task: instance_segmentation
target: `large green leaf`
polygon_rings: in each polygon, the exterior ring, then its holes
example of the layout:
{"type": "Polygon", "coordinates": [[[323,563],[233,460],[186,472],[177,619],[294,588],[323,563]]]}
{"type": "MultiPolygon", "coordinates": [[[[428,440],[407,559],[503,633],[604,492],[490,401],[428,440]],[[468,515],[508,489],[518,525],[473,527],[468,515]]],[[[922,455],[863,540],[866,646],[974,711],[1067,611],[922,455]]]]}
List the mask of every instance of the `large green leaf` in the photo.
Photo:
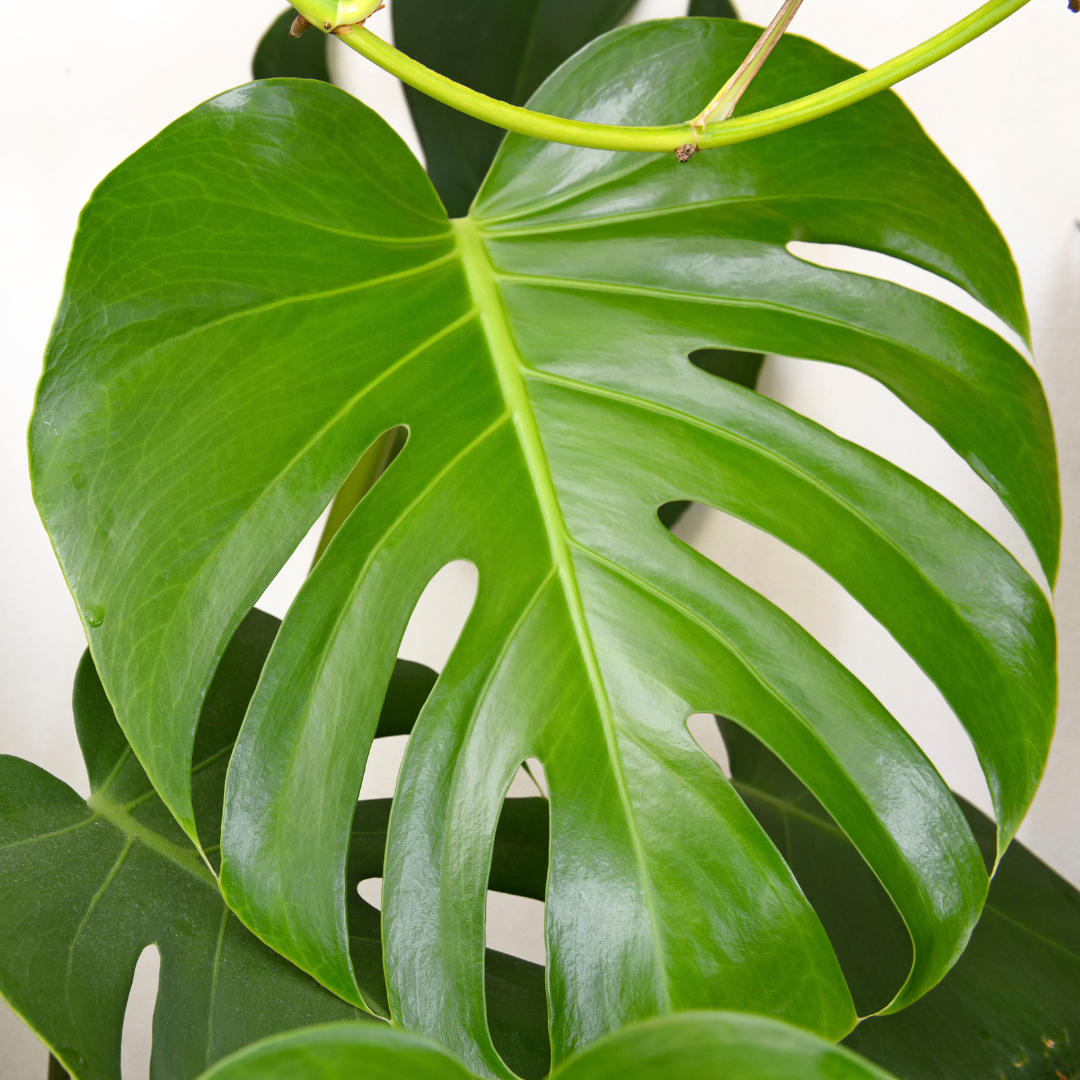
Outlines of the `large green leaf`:
{"type": "MultiPolygon", "coordinates": [[[[1027,324],[1008,248],[976,198],[892,95],[780,135],[693,158],[597,152],[507,138],[470,218],[450,223],[413,157],[379,118],[331,86],[285,81],[244,86],[188,113],[104,181],[82,218],[32,427],[34,490],[82,613],[103,680],[132,744],[166,802],[194,838],[187,761],[203,693],[230,633],[379,434],[406,424],[409,443],[334,538],[293,604],[265,668],[229,769],[223,883],[230,904],[257,933],[350,1002],[364,1001],[350,963],[344,870],[357,791],[404,625],[427,580],[450,558],[472,559],[481,574],[475,607],[410,741],[389,826],[382,921],[390,1006],[398,1022],[436,1037],[485,1075],[507,1075],[485,1024],[483,915],[490,855],[504,794],[522,759],[539,757],[551,787],[551,855],[546,897],[549,1007],[554,1062],[631,1019],[705,1006],[757,1009],[839,1038],[856,1016],[828,937],[781,855],[684,726],[690,712],[734,716],[792,768],[849,836],[897,905],[913,943],[913,966],[889,1007],[910,1003],[941,979],[964,946],[988,887],[981,856],[962,814],[927,759],[868,691],[784,614],[671,536],[656,519],[658,506],[689,498],[737,515],[809,555],[874,614],[937,684],[974,740],[1008,842],[1034,793],[1049,744],[1055,695],[1053,625],[1044,595],[1002,548],[950,504],[910,476],[770,401],[686,362],[698,348],[773,351],[849,365],[880,379],[971,462],[1016,514],[1053,577],[1059,517],[1052,434],[1040,384],[1024,358],[991,331],[940,303],[878,280],[820,269],[787,254],[790,239],[856,244],[901,256],[958,282],[1021,332],[1027,324]]],[[[534,107],[614,123],[666,122],[690,114],[703,86],[721,85],[757,34],[729,20],[678,20],[614,31],[571,59],[533,99],[534,107]]],[[[784,41],[746,97],[749,109],[798,96],[852,74],[853,66],[795,37],[784,41]]]]}
{"type": "MultiPolygon", "coordinates": [[[[868,1061],[796,1028],[762,1017],[743,1014],[701,1011],[639,1023],[608,1038],[576,1056],[552,1074],[554,1080],[613,1080],[632,1076],[637,1080],[756,1080],[889,1080],[888,1075],[868,1061]]],[[[473,1075],[440,1047],[412,1034],[360,1025],[334,1024],[268,1039],[237,1054],[207,1072],[202,1080],[391,1080],[469,1080],[473,1075]]]]}
{"type": "MultiPolygon", "coordinates": [[[[468,0],[451,4],[443,0],[392,0],[396,46],[430,68],[487,95],[521,106],[556,67],[593,38],[614,26],[632,5],[633,0],[468,0]]],[[[405,93],[423,146],[429,175],[448,212],[454,217],[466,214],[505,133],[405,86],[405,93]]]]}
{"type": "MultiPolygon", "coordinates": [[[[190,1080],[219,1058],[263,1036],[311,1023],[367,1016],[341,1001],[255,938],[226,908],[212,873],[155,794],[119,729],[88,654],[78,669],[74,697],[76,723],[93,793],[88,804],[59,780],[20,758],[0,757],[0,992],[77,1080],[119,1080],[122,1027],[131,979],[142,948],[154,942],[161,954],[158,1002],[154,1017],[153,1065],[155,1080],[190,1080]]],[[[208,697],[195,768],[196,806],[206,819],[219,819],[227,756],[278,622],[256,611],[240,628],[208,697]]]]}

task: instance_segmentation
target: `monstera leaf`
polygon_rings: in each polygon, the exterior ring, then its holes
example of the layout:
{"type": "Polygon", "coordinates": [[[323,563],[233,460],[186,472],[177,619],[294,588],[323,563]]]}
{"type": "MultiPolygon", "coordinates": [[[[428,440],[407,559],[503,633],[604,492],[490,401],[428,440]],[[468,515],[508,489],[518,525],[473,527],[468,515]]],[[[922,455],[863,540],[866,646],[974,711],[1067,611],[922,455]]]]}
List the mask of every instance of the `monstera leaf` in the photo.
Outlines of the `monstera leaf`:
{"type": "MultiPolygon", "coordinates": [[[[552,1080],[596,1080],[632,1076],[639,1080],[712,1080],[721,1074],[727,1080],[889,1080],[888,1074],[854,1054],[793,1027],[763,1017],[705,1011],[643,1022],[628,1028],[575,1056],[552,1074],[552,1080]]],[[[359,1025],[333,1024],[266,1040],[245,1050],[207,1072],[202,1080],[348,1080],[361,1075],[367,1080],[395,1080],[405,1075],[414,1080],[470,1080],[474,1076],[442,1048],[416,1035],[359,1025]]]]}
{"type": "MultiPolygon", "coordinates": [[[[157,797],[120,731],[87,654],[79,668],[74,695],[76,724],[93,791],[89,804],[59,780],[26,761],[0,756],[0,993],[46,1043],[76,1080],[120,1080],[121,1033],[131,980],[142,948],[156,942],[161,954],[158,1002],[154,1018],[153,1067],[157,1080],[190,1080],[219,1058],[263,1036],[307,1024],[368,1016],[343,1002],[255,938],[225,907],[213,874],[157,797]]],[[[278,621],[256,611],[241,626],[209,693],[193,771],[197,808],[207,824],[218,819],[228,754],[278,621]]]]}
{"type": "MultiPolygon", "coordinates": [[[[261,677],[229,768],[221,879],[229,904],[258,935],[354,1005],[365,1001],[350,959],[345,870],[357,794],[400,638],[422,588],[447,560],[471,559],[481,579],[474,608],[411,737],[388,826],[382,930],[390,1009],[399,1025],[434,1036],[482,1075],[509,1075],[488,1033],[484,984],[484,906],[494,834],[507,787],[524,759],[540,758],[550,786],[550,859],[546,895],[547,984],[553,1062],[638,1017],[705,1006],[758,1010],[838,1039],[857,1017],[828,935],[780,853],[685,727],[691,712],[722,712],[756,735],[792,769],[847,835],[894,902],[912,940],[912,965],[886,1005],[900,1009],[937,983],[962,951],[987,893],[987,870],[963,815],[928,760],[874,697],[792,620],[664,530],[657,509],[688,498],[734,514],[807,554],[875,615],[936,683],[970,734],[988,778],[1004,850],[1033,795],[1050,741],[1055,692],[1053,624],[1044,594],[999,545],[938,494],[884,461],[686,358],[701,348],[772,351],[848,365],[877,378],[927,421],[991,484],[1027,532],[1053,581],[1059,526],[1055,456],[1043,392],[1027,361],[992,331],[936,301],[875,279],[817,268],[786,252],[791,239],[854,244],[908,259],[960,284],[1022,334],[1027,331],[1019,284],[1005,244],[981,205],[895,97],[885,96],[781,135],[692,158],[595,152],[507,137],[469,217],[450,222],[416,161],[384,123],[349,96],[315,81],[247,85],[196,108],[131,157],[100,186],[82,217],[31,430],[35,494],[76,597],[109,699],[151,779],[192,839],[199,837],[187,765],[204,692],[230,634],[365,452],[388,429],[407,426],[407,445],[336,534],[289,611],[261,677]]],[[[532,107],[607,123],[669,123],[700,108],[701,87],[722,85],[758,33],[734,21],[689,19],[618,29],[578,53],[535,94],[532,107]]],[[[748,110],[792,98],[851,75],[854,66],[796,38],[783,42],[746,98],[748,110]]]]}

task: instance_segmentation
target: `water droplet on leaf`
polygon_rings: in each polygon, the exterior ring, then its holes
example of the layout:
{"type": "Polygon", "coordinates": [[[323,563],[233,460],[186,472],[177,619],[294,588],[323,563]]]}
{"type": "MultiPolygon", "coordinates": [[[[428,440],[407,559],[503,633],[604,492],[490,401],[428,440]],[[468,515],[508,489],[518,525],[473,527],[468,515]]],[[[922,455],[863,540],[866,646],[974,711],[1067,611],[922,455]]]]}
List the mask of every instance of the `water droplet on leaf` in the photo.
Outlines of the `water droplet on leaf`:
{"type": "Polygon", "coordinates": [[[84,610],[85,617],[90,627],[95,628],[101,625],[104,619],[105,613],[104,607],[100,605],[89,605],[84,610]]]}

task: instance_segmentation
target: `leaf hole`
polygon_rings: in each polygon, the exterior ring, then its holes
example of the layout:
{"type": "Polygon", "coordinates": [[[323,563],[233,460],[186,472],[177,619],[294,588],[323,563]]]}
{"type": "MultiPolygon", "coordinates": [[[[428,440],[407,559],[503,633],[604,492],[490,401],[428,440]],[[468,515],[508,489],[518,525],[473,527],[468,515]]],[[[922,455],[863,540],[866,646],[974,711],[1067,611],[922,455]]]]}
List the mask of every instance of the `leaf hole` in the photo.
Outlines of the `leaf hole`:
{"type": "Polygon", "coordinates": [[[547,1028],[545,907],[550,827],[546,777],[540,760],[530,757],[519,769],[502,806],[493,844],[485,912],[485,987],[487,1022],[494,1046],[508,1067],[526,1080],[545,1076],[550,1068],[550,1047],[547,1028]],[[516,796],[513,787],[520,781],[532,790],[516,796]]]}
{"type": "Polygon", "coordinates": [[[357,893],[364,901],[377,910],[381,912],[382,900],[382,889],[383,881],[382,877],[370,877],[359,881],[356,888],[357,893]]]}
{"type": "Polygon", "coordinates": [[[542,763],[537,758],[529,758],[518,770],[506,794],[506,798],[533,798],[538,797],[548,798],[548,791],[547,782],[542,763]]]}
{"type": "Polygon", "coordinates": [[[996,315],[958,285],[934,272],[915,265],[895,256],[850,245],[791,241],[786,246],[789,253],[801,261],[827,269],[859,274],[892,283],[933,298],[959,311],[992,330],[1006,340],[1024,356],[1030,358],[1030,353],[1024,341],[996,315]]]}
{"type": "Polygon", "coordinates": [[[407,441],[408,429],[403,426],[397,426],[380,434],[363,452],[350,472],[259,598],[257,607],[282,619],[324,547],[323,540],[328,537],[328,525],[335,532],[347,515],[348,502],[338,503],[338,496],[359,485],[365,489],[370,482],[372,472],[377,478],[386,471],[399,454],[407,441]],[[393,434],[393,439],[388,440],[384,437],[393,434]]]}
{"type": "Polygon", "coordinates": [[[721,733],[731,765],[733,787],[781,853],[818,916],[832,944],[860,1015],[867,1016],[884,1007],[903,983],[912,962],[911,940],[898,910],[868,865],[832,818],[783,762],[746,729],[726,718],[714,718],[714,728],[721,733]]]}
{"type": "Polygon", "coordinates": [[[419,662],[437,671],[442,670],[460,635],[474,603],[478,586],[478,571],[474,564],[465,560],[455,560],[442,567],[431,579],[419,598],[408,623],[398,651],[400,657],[419,662]]]}
{"type": "Polygon", "coordinates": [[[158,991],[160,967],[160,954],[156,946],[148,945],[142,951],[137,961],[125,1011],[121,1041],[121,1074],[124,1080],[149,1080],[152,1047],[154,1010],[158,991]]]}
{"type": "Polygon", "coordinates": [[[934,429],[875,378],[842,365],[771,355],[758,383],[758,391],[847,440],[882,457],[943,495],[1002,544],[1049,595],[1049,588],[1030,541],[994,491],[934,429]]]}
{"type": "Polygon", "coordinates": [[[690,716],[687,721],[687,728],[696,743],[720,768],[729,779],[731,775],[730,763],[726,745],[719,729],[715,715],[710,713],[697,713],[690,716]]]}
{"type": "Polygon", "coordinates": [[[751,390],[755,389],[765,358],[763,354],[731,349],[703,348],[688,353],[688,359],[692,365],[712,375],[727,379],[751,390]]]}
{"type": "Polygon", "coordinates": [[[545,921],[545,904],[543,900],[492,890],[487,892],[486,913],[486,947],[542,966],[546,964],[545,921]]]}
{"type": "Polygon", "coordinates": [[[412,726],[434,684],[436,672],[440,672],[458,640],[475,601],[478,584],[478,571],[473,563],[457,559],[443,566],[430,580],[417,601],[399,647],[399,654],[376,736],[372,743],[359,795],[360,801],[393,797],[412,726]],[[392,706],[396,710],[392,716],[388,711],[392,706]]]}

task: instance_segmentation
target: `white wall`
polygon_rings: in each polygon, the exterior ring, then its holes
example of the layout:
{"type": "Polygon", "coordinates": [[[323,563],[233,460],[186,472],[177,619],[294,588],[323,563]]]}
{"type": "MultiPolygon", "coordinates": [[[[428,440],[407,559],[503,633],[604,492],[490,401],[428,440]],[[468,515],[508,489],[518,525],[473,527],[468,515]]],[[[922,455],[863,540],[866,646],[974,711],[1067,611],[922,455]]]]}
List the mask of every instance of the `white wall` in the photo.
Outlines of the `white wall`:
{"type": "MultiPolygon", "coordinates": [[[[110,13],[63,13],[44,28],[9,25],[0,116],[0,224],[3,388],[0,399],[0,751],[32,759],[85,793],[87,788],[70,713],[70,681],[84,644],[80,625],[32,502],[27,475],[24,431],[79,209],[99,179],[166,124],[214,93],[247,80],[253,46],[284,0],[183,0],[165,5],[117,0],[110,13]]],[[[1071,774],[1080,758],[1080,418],[1080,380],[1071,367],[1080,339],[1080,150],[1075,109],[1080,97],[1080,17],[1067,14],[1064,0],[1036,0],[972,46],[897,88],[933,136],[978,191],[1001,226],[1021,268],[1034,329],[1035,361],[1048,391],[1058,433],[1065,511],[1063,566],[1056,597],[1061,643],[1061,708],[1058,733],[1046,779],[1020,836],[1056,868],[1080,883],[1080,785],[1071,774]]],[[[985,791],[970,749],[935,691],[856,604],[797,556],[714,514],[696,514],[684,525],[684,535],[788,609],[850,665],[917,735],[952,784],[985,806],[985,791]]],[[[1015,526],[961,461],[878,386],[843,369],[771,359],[762,382],[766,392],[887,456],[943,490],[1031,566],[1030,553],[1015,526]]],[[[905,0],[901,3],[807,0],[792,28],[865,65],[876,63],[943,28],[974,6],[974,0],[905,0]]],[[[336,60],[348,86],[409,135],[402,95],[394,83],[340,46],[336,60]]],[[[45,1052],[15,1017],[0,1006],[0,1072],[11,1080],[44,1080],[45,1052]]],[[[133,993],[133,1009],[143,1008],[125,1060],[125,1080],[146,1076],[148,1005],[153,993],[152,962],[133,993]]],[[[311,558],[305,550],[283,572],[264,605],[281,615],[311,558]]],[[[414,635],[409,652],[417,659],[437,661],[453,628],[414,635]]],[[[470,581],[451,572],[444,598],[431,597],[434,609],[467,603],[470,581]]],[[[641,0],[638,18],[682,13],[686,0],[641,0]]],[[[739,0],[744,18],[766,22],[778,0],[739,0]]],[[[954,302],[955,294],[904,270],[898,278],[954,302]]],[[[886,277],[896,269],[839,252],[832,256],[886,277]]],[[[371,26],[386,33],[385,12],[371,26]]]]}

